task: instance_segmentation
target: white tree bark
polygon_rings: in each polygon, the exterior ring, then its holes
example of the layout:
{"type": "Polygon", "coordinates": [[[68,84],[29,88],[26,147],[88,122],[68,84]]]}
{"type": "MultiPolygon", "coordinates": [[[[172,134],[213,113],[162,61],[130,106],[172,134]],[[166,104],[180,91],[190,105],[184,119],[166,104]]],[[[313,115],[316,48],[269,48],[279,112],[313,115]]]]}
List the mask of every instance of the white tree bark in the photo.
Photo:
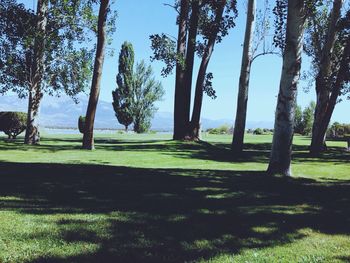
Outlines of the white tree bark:
{"type": "Polygon", "coordinates": [[[39,111],[42,94],[41,90],[43,74],[44,74],[45,45],[46,41],[47,14],[48,4],[48,0],[38,0],[37,11],[37,15],[36,36],[34,42],[34,57],[33,62],[31,66],[31,83],[29,93],[28,113],[27,120],[27,125],[25,137],[25,144],[35,144],[39,143],[40,139],[38,120],[39,111]]]}
{"type": "Polygon", "coordinates": [[[248,94],[249,86],[250,74],[252,59],[252,46],[254,30],[256,5],[256,0],[249,0],[248,5],[246,25],[243,52],[241,68],[239,83],[239,87],[237,103],[237,107],[232,145],[232,150],[234,153],[238,153],[242,151],[243,147],[244,136],[246,121],[247,110],[248,94]]]}
{"type": "Polygon", "coordinates": [[[274,133],[270,161],[268,169],[268,174],[278,174],[286,176],[291,176],[291,166],[292,144],[294,132],[294,123],[295,107],[297,92],[298,82],[300,78],[301,57],[303,42],[303,36],[305,19],[304,0],[288,0],[288,7],[287,23],[286,36],[286,44],[283,59],[283,64],[276,110],[275,119],[274,133]]]}

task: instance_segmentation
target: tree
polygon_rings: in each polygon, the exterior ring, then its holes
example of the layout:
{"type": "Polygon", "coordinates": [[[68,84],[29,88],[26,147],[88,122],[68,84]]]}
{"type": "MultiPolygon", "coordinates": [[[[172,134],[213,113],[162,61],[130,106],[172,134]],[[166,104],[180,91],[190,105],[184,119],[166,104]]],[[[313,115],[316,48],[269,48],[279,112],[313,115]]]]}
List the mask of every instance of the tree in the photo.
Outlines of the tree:
{"type": "Polygon", "coordinates": [[[314,122],[314,114],[316,105],[314,101],[310,102],[309,106],[305,108],[302,115],[303,121],[303,135],[311,135],[312,131],[312,127],[314,122]]]}
{"type": "Polygon", "coordinates": [[[288,7],[285,43],[283,58],[283,64],[276,110],[273,140],[269,166],[267,170],[269,174],[280,174],[286,176],[291,176],[291,163],[292,143],[294,131],[294,124],[295,108],[298,82],[300,77],[301,57],[303,42],[303,35],[306,16],[306,8],[304,0],[288,0],[288,7]]]}
{"type": "Polygon", "coordinates": [[[154,114],[157,109],[154,104],[154,103],[162,98],[164,94],[164,90],[161,83],[155,80],[151,66],[147,66],[143,60],[137,64],[134,77],[133,98],[132,108],[134,120],[134,131],[138,133],[142,133],[147,131],[151,125],[151,120],[154,114]]]}
{"type": "Polygon", "coordinates": [[[222,38],[228,34],[228,30],[235,25],[233,21],[237,14],[236,5],[236,1],[192,0],[194,1],[176,1],[174,7],[179,14],[178,22],[179,28],[179,32],[176,45],[174,40],[170,37],[164,34],[150,36],[152,43],[152,47],[154,54],[152,60],[156,59],[164,61],[166,66],[162,71],[163,76],[169,75],[176,64],[176,75],[174,113],[174,134],[173,138],[180,140],[187,138],[199,136],[192,136],[194,128],[198,126],[200,117],[200,113],[202,105],[203,92],[206,92],[210,97],[215,97],[215,92],[212,87],[212,73],[206,73],[206,69],[210,59],[215,43],[221,42],[222,38]],[[189,123],[190,110],[190,106],[194,59],[195,51],[203,59],[198,74],[196,88],[195,109],[195,113],[189,123]],[[221,6],[223,11],[220,16],[215,14],[220,13],[221,6]],[[229,15],[231,11],[234,15],[229,15]],[[197,41],[199,35],[201,39],[197,41]],[[224,12],[226,6],[225,16],[224,12]]]}
{"type": "Polygon", "coordinates": [[[248,0],[247,15],[245,36],[244,40],[242,60],[237,101],[237,105],[234,132],[231,148],[234,154],[238,154],[243,150],[243,146],[247,111],[248,95],[250,76],[251,67],[254,60],[262,55],[277,54],[274,50],[273,46],[266,45],[265,41],[268,35],[270,29],[269,22],[269,9],[267,0],[263,9],[263,11],[259,9],[258,15],[256,15],[256,0],[248,0]],[[257,53],[261,43],[263,43],[261,52],[257,53]],[[257,20],[257,23],[254,21],[257,20]]]}
{"type": "Polygon", "coordinates": [[[58,95],[63,92],[73,97],[85,88],[91,76],[91,57],[93,48],[84,44],[89,38],[87,33],[94,27],[94,18],[90,2],[75,0],[70,2],[68,7],[67,1],[61,0],[52,1],[42,0],[38,1],[36,13],[13,0],[7,0],[0,3],[0,42],[4,52],[0,52],[0,93],[12,91],[17,93],[19,97],[29,97],[28,118],[28,128],[26,134],[25,143],[34,144],[39,142],[40,138],[38,126],[38,111],[43,94],[58,95]]]}
{"type": "Polygon", "coordinates": [[[119,72],[116,79],[117,81],[117,86],[116,90],[112,92],[113,100],[113,107],[117,118],[119,122],[125,126],[125,130],[127,131],[129,126],[133,121],[132,105],[133,87],[133,76],[134,56],[134,52],[132,44],[124,41],[119,56],[119,67],[118,65],[119,72]]]}
{"type": "Polygon", "coordinates": [[[302,111],[301,107],[297,104],[295,109],[294,128],[294,132],[303,135],[311,135],[313,123],[314,121],[314,114],[316,105],[314,101],[311,101],[309,105],[302,111]]]}
{"type": "Polygon", "coordinates": [[[294,132],[299,134],[303,134],[304,133],[303,122],[303,114],[302,109],[300,105],[296,105],[295,108],[294,128],[294,132]]]}
{"type": "Polygon", "coordinates": [[[236,115],[234,132],[232,144],[232,150],[237,153],[242,151],[243,147],[244,134],[245,130],[245,126],[247,110],[248,94],[249,81],[250,77],[250,71],[252,60],[252,44],[254,28],[255,14],[255,0],[249,0],[248,5],[245,36],[244,40],[242,61],[240,77],[239,82],[239,89],[237,103],[237,111],[236,115]]]}
{"type": "Polygon", "coordinates": [[[98,25],[97,46],[94,67],[92,82],[88,105],[86,115],[85,130],[83,138],[83,149],[94,150],[94,142],[93,133],[94,123],[96,111],[99,95],[100,89],[100,85],[105,54],[106,36],[106,32],[107,16],[109,9],[109,0],[101,0],[99,11],[98,20],[98,25]]]}
{"type": "Polygon", "coordinates": [[[318,8],[314,9],[310,16],[309,22],[307,25],[305,51],[312,59],[311,77],[314,79],[317,98],[315,114],[315,119],[312,130],[312,140],[310,150],[311,154],[317,154],[326,149],[325,139],[328,126],[334,109],[339,97],[342,93],[346,93],[346,88],[349,77],[348,63],[349,51],[346,47],[347,38],[349,38],[349,26],[347,17],[342,18],[342,11],[343,0],[334,0],[331,8],[330,2],[326,2],[318,8]]]}
{"type": "Polygon", "coordinates": [[[212,86],[212,81],[213,76],[212,73],[207,73],[207,69],[216,43],[220,43],[225,36],[228,35],[229,30],[235,26],[234,19],[237,13],[236,6],[236,1],[231,1],[222,0],[218,1],[206,1],[207,6],[204,6],[204,14],[201,18],[200,29],[204,41],[199,47],[201,57],[201,61],[198,72],[192,113],[188,135],[191,140],[199,139],[200,125],[200,121],[203,98],[203,93],[206,92],[210,97],[215,98],[215,91],[212,86]],[[229,15],[233,12],[232,16],[229,15]]]}

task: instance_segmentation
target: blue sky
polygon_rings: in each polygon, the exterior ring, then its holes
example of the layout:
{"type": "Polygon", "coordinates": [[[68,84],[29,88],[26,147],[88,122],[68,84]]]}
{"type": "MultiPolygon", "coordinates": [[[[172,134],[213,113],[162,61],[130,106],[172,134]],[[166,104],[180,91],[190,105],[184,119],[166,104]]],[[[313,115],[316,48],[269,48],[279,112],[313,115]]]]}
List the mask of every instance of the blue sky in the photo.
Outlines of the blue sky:
{"type": "MultiPolygon", "coordinates": [[[[111,93],[115,86],[115,78],[118,67],[118,55],[121,44],[125,41],[131,42],[134,46],[136,62],[143,59],[149,64],[151,53],[149,35],[163,32],[173,36],[177,36],[177,28],[175,24],[176,12],[171,8],[163,5],[163,3],[173,3],[173,0],[116,0],[112,8],[118,11],[118,17],[116,22],[117,28],[111,47],[116,51],[114,57],[106,57],[103,72],[100,99],[107,101],[112,101],[111,93]]],[[[245,22],[245,1],[238,1],[239,16],[236,20],[236,26],[222,42],[216,46],[208,70],[214,74],[213,84],[217,94],[217,99],[213,100],[208,97],[204,97],[202,117],[214,119],[234,119],[236,105],[238,84],[241,61],[245,22]]],[[[260,57],[253,63],[252,67],[248,106],[247,121],[273,121],[280,79],[282,58],[274,55],[260,57]]],[[[161,62],[153,62],[152,65],[156,78],[161,81],[166,92],[163,101],[157,103],[160,112],[173,112],[174,87],[174,74],[163,79],[160,75],[160,71],[163,65],[161,62]]],[[[349,122],[350,101],[344,101],[337,105],[333,117],[333,121],[349,122]]],[[[298,99],[298,105],[307,106],[311,100],[315,100],[315,93],[313,89],[308,93],[303,92],[303,87],[307,84],[301,82],[299,86],[298,99]]],[[[302,70],[307,70],[309,66],[308,59],[304,57],[302,70]]],[[[34,0],[21,0],[32,8],[34,0]]],[[[264,1],[258,0],[258,5],[264,1]]],[[[199,62],[197,58],[197,67],[199,62]]]]}

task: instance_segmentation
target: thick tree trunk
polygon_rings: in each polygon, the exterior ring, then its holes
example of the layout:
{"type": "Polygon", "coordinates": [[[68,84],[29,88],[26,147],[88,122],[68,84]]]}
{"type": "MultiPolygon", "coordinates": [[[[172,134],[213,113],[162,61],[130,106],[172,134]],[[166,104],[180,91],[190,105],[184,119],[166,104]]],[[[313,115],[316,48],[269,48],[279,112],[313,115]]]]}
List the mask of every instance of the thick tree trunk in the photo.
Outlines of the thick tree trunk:
{"type": "Polygon", "coordinates": [[[250,74],[252,59],[252,54],[251,49],[253,38],[254,29],[255,13],[255,0],[249,0],[248,7],[245,36],[243,52],[239,85],[237,104],[237,108],[235,122],[233,139],[231,148],[234,153],[240,153],[243,149],[244,136],[245,130],[247,110],[248,94],[249,86],[250,74]]]}
{"type": "MultiPolygon", "coordinates": [[[[202,58],[197,77],[196,85],[194,102],[191,120],[188,134],[191,139],[195,140],[199,139],[200,127],[200,120],[204,90],[203,90],[206,74],[207,69],[211,56],[213,52],[217,35],[219,30],[219,26],[216,26],[212,33],[212,34],[209,38],[207,46],[202,58]]],[[[226,1],[221,1],[219,8],[217,10],[215,17],[215,25],[219,25],[222,18],[225,5],[226,1]]]]}
{"type": "Polygon", "coordinates": [[[286,36],[286,44],[283,59],[283,65],[281,77],[279,93],[277,102],[273,140],[268,172],[270,174],[278,174],[286,176],[291,176],[291,164],[292,144],[294,129],[294,120],[298,81],[300,77],[301,57],[303,42],[304,22],[305,24],[304,4],[304,0],[288,0],[288,7],[287,23],[286,36]]]}
{"type": "Polygon", "coordinates": [[[339,95],[340,95],[342,86],[349,67],[348,62],[350,51],[350,39],[349,37],[343,51],[342,58],[336,80],[328,100],[327,99],[327,104],[323,114],[322,113],[322,118],[317,124],[316,130],[312,138],[312,144],[310,150],[312,154],[318,154],[325,149],[325,144],[324,142],[329,124],[337,102],[339,95]]]}
{"type": "Polygon", "coordinates": [[[31,68],[31,75],[28,106],[27,125],[24,144],[37,144],[40,142],[40,138],[38,120],[39,111],[40,103],[42,96],[41,88],[42,84],[42,77],[44,73],[44,61],[45,57],[44,49],[45,51],[46,36],[45,38],[47,23],[47,18],[48,0],[38,0],[37,9],[37,23],[36,28],[37,34],[34,41],[34,56],[31,68]]]}
{"type": "MultiPolygon", "coordinates": [[[[184,108],[184,104],[186,103],[184,95],[185,83],[185,69],[181,62],[178,60],[176,67],[175,93],[174,106],[174,127],[173,140],[180,140],[184,138],[186,133],[186,113],[184,108]]],[[[185,0],[181,0],[180,12],[178,37],[177,48],[177,54],[183,58],[185,58],[186,52],[187,28],[186,27],[188,17],[189,7],[189,1],[185,0]]]]}
{"type": "MultiPolygon", "coordinates": [[[[187,131],[189,130],[190,120],[191,94],[192,88],[193,71],[196,46],[196,42],[198,31],[199,12],[200,8],[201,0],[193,0],[191,6],[191,14],[189,28],[189,33],[187,47],[186,57],[185,64],[186,68],[185,69],[184,92],[183,97],[184,95],[184,102],[185,102],[183,106],[184,110],[184,114],[185,130],[187,131]]],[[[185,132],[183,139],[184,139],[189,135],[185,132]]]]}
{"type": "Polygon", "coordinates": [[[101,0],[99,12],[98,23],[98,32],[97,47],[94,66],[93,76],[90,94],[89,101],[87,109],[85,126],[85,130],[83,138],[83,148],[90,150],[94,149],[94,140],[93,135],[94,123],[96,111],[100,90],[100,85],[102,73],[104,58],[104,53],[106,37],[106,24],[109,2],[109,0],[101,0]]]}
{"type": "Polygon", "coordinates": [[[331,91],[330,84],[328,80],[331,73],[332,57],[332,52],[335,44],[336,38],[337,30],[336,26],[339,19],[342,5],[342,0],[334,0],[333,7],[330,17],[329,21],[328,30],[323,48],[321,52],[322,56],[320,62],[320,67],[318,75],[316,79],[316,87],[317,99],[312,132],[312,140],[310,148],[310,152],[313,154],[317,154],[325,150],[326,146],[325,142],[327,126],[328,126],[330,119],[328,121],[326,116],[329,111],[330,103],[330,97],[331,91]],[[323,126],[327,125],[326,127],[323,126]]]}

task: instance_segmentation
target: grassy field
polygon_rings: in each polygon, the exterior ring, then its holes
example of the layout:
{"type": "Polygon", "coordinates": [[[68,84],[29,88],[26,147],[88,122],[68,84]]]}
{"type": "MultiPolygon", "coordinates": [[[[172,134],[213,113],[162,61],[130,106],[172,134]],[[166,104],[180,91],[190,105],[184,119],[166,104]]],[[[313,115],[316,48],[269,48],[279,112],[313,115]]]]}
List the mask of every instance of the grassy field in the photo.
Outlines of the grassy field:
{"type": "Polygon", "coordinates": [[[238,159],[230,156],[229,145],[231,140],[230,136],[204,136],[205,142],[195,143],[170,141],[170,135],[124,135],[116,134],[96,136],[96,150],[92,152],[81,150],[81,136],[75,135],[46,136],[40,146],[25,146],[19,141],[9,143],[0,138],[0,262],[350,262],[350,153],[344,151],[346,144],[341,142],[332,142],[328,152],[317,158],[309,156],[307,150],[309,139],[304,137],[296,137],[294,143],[293,166],[293,178],[270,177],[265,174],[272,136],[248,136],[244,156],[238,159]]]}

